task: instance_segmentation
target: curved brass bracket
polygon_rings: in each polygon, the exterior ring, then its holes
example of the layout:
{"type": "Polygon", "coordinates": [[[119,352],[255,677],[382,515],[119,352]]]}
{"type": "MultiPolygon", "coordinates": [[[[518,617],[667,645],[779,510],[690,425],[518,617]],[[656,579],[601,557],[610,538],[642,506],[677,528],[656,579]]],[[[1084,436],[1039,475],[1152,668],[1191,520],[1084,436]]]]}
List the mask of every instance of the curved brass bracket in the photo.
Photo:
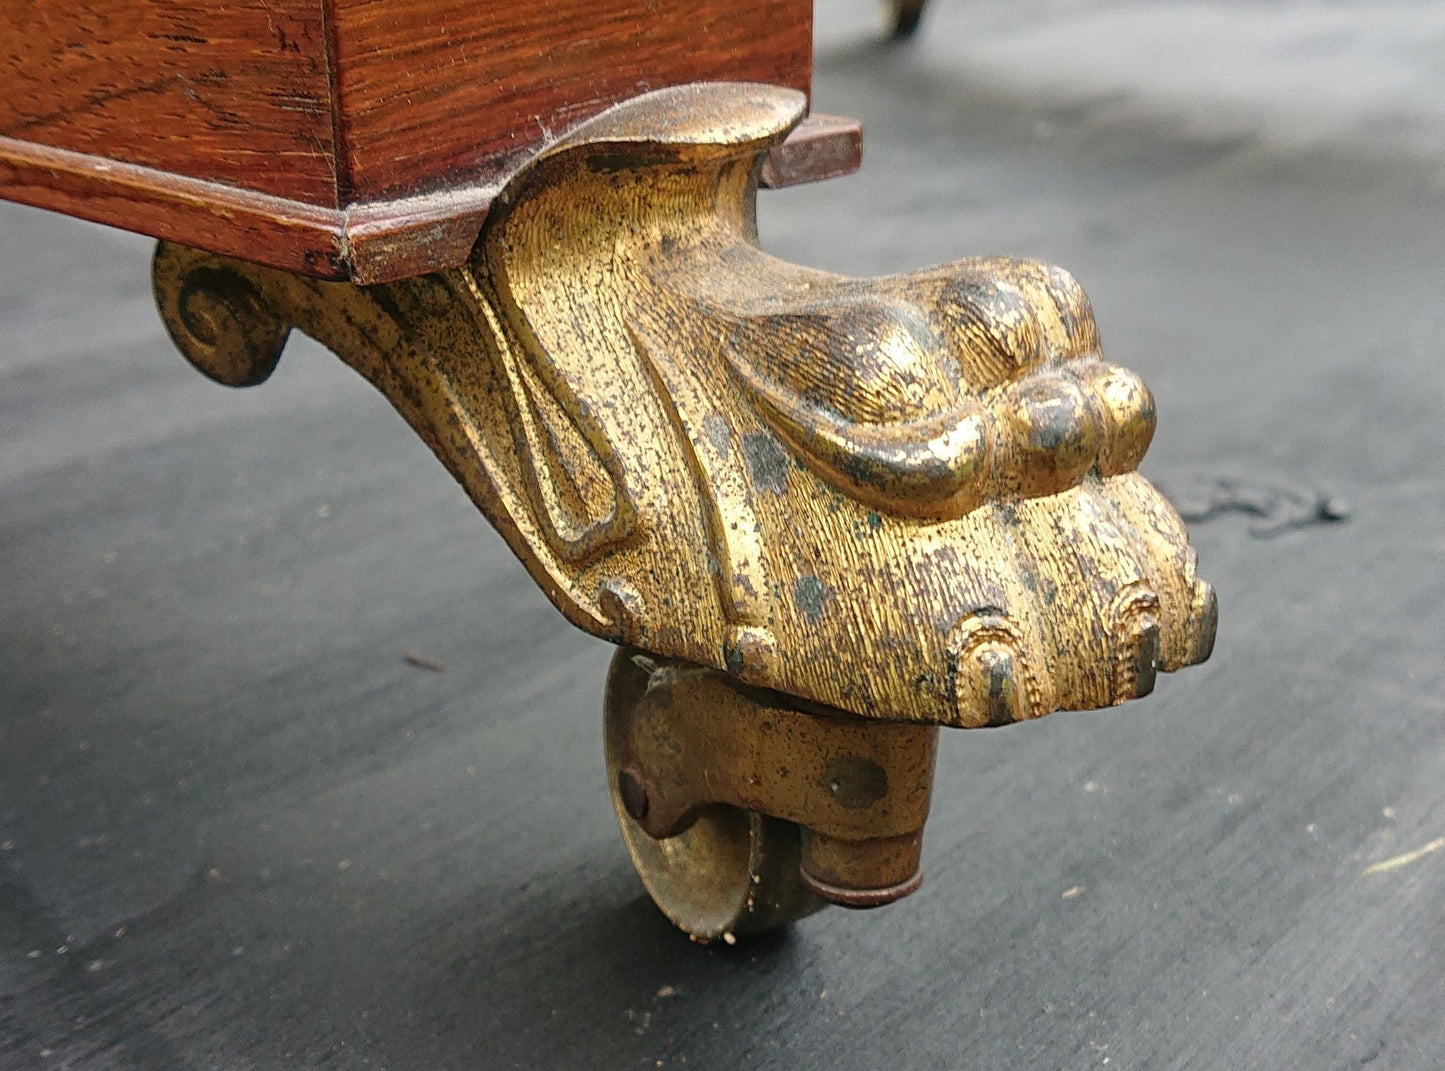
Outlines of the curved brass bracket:
{"type": "Polygon", "coordinates": [[[645,686],[615,699],[623,709],[609,712],[607,749],[619,783],[615,788],[630,818],[655,840],[667,840],[687,830],[706,809],[720,803],[794,823],[804,830],[798,870],[808,891],[827,901],[853,907],[876,907],[908,895],[921,884],[922,835],[931,800],[938,734],[938,726],[870,721],[837,711],[801,709],[785,696],[745,685],[722,672],[686,663],[653,659],[623,650],[625,655],[646,664],[645,686]]]}
{"type": "Polygon", "coordinates": [[[1154,433],[1153,398],[1134,374],[1103,362],[1089,301],[1067,272],[1030,261],[980,258],[882,279],[851,279],[779,261],[758,248],[753,209],[761,158],[804,114],[802,95],[770,86],[723,84],[680,87],[643,96],[599,116],[539,156],[501,195],[465,267],[373,287],[325,283],[163,243],[155,256],[155,294],[179,348],[213,379],[242,386],[266,378],[292,325],[326,343],[388,396],[502,533],[550,598],[575,623],[598,636],[727,671],[744,681],[868,717],[973,727],[1120,702],[1150,690],[1155,675],[1208,657],[1216,613],[1177,514],[1134,469],[1154,433]]]}

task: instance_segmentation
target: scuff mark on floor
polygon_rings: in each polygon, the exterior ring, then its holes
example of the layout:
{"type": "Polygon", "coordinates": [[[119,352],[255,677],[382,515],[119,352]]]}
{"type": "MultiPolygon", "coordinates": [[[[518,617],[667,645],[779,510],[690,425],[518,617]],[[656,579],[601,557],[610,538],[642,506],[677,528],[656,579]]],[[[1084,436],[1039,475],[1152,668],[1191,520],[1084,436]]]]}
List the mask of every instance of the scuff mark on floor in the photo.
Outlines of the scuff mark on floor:
{"type": "Polygon", "coordinates": [[[1307,487],[1285,479],[1200,473],[1192,478],[1156,482],[1187,523],[1198,524],[1229,513],[1241,513],[1257,518],[1248,530],[1254,538],[1268,539],[1294,529],[1346,521],[1351,513],[1351,506],[1341,496],[1307,487]]]}
{"type": "Polygon", "coordinates": [[[1394,870],[1411,864],[1445,847],[1445,836],[1434,840],[1415,850],[1401,854],[1371,865],[1362,872],[1363,877],[1394,870]]]}

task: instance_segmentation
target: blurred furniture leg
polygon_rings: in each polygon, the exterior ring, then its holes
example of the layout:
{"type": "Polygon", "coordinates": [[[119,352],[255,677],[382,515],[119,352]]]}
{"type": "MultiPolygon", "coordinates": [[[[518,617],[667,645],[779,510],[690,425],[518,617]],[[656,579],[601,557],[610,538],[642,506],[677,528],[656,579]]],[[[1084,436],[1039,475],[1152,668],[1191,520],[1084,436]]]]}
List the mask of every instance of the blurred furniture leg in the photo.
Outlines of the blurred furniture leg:
{"type": "Polygon", "coordinates": [[[919,28],[927,0],[892,0],[893,26],[892,35],[895,40],[911,38],[919,28]]]}

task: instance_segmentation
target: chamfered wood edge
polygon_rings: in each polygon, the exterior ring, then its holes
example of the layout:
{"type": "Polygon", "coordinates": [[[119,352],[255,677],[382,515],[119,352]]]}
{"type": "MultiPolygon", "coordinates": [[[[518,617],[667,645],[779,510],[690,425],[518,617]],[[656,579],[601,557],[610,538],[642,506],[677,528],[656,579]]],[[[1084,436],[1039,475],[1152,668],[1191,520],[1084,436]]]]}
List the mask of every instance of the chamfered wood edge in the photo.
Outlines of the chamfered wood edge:
{"type": "MultiPolygon", "coordinates": [[[[370,285],[458,265],[470,254],[492,200],[528,158],[509,162],[505,176],[458,185],[437,192],[393,200],[355,204],[338,210],[95,156],[0,136],[0,198],[30,205],[315,277],[370,285]]],[[[780,187],[852,173],[861,165],[862,130],[857,120],[819,114],[808,117],[766,158],[761,177],[763,186],[780,187]]]]}
{"type": "Polygon", "coordinates": [[[82,153],[0,136],[0,197],[168,240],[327,279],[349,278],[344,248],[345,212],[82,153]]]}

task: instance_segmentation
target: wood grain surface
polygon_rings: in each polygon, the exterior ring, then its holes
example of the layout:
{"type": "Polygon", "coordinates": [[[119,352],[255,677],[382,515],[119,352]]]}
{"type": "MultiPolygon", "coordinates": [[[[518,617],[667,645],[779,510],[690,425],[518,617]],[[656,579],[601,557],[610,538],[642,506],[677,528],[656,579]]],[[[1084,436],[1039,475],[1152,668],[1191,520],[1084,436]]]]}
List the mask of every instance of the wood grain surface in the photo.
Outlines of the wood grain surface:
{"type": "Polygon", "coordinates": [[[648,90],[691,81],[754,81],[809,90],[811,68],[811,3],[807,0],[571,0],[559,3],[520,3],[504,0],[333,0],[338,111],[346,155],[342,180],[344,200],[373,200],[433,190],[499,169],[499,162],[547,141],[614,102],[648,90]]]}
{"type": "Polygon", "coordinates": [[[5,199],[197,247],[227,251],[236,256],[311,275],[335,279],[352,277],[356,268],[346,253],[347,214],[343,211],[74,152],[0,136],[0,193],[5,199]]]}
{"type": "Polygon", "coordinates": [[[0,13],[0,133],[7,137],[324,206],[337,206],[337,155],[322,5],[316,0],[241,0],[222,4],[201,0],[128,0],[123,4],[78,0],[8,3],[0,13]]]}
{"type": "MultiPolygon", "coordinates": [[[[0,196],[325,278],[375,282],[455,264],[470,248],[492,196],[530,155],[607,106],[647,90],[690,81],[736,80],[810,88],[812,4],[807,0],[618,0],[531,5],[502,0],[247,0],[232,4],[143,0],[117,7],[89,0],[10,4],[0,12],[0,196]]],[[[775,186],[838,174],[857,166],[858,126],[811,125],[769,176],[775,186]]]]}

